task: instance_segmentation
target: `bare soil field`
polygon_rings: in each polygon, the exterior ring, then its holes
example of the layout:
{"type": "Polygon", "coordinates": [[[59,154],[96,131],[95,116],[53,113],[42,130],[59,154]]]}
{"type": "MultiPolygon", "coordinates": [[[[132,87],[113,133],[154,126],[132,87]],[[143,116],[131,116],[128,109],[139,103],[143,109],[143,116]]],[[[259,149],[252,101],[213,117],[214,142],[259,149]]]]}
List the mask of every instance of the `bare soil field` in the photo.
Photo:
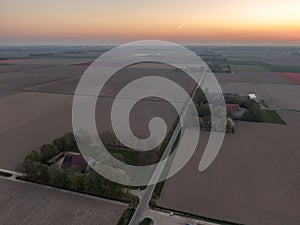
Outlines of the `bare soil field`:
{"type": "Polygon", "coordinates": [[[71,77],[59,80],[55,80],[51,82],[45,83],[27,88],[25,89],[28,90],[33,91],[37,91],[53,93],[69,94],[72,95],[74,94],[77,86],[81,77],[82,76],[73,76],[71,77]]]}
{"type": "MultiPolygon", "coordinates": [[[[182,72],[175,71],[175,69],[169,66],[161,64],[146,63],[144,64],[140,64],[132,65],[117,72],[109,81],[105,86],[100,95],[103,96],[114,96],[127,84],[141,77],[146,76],[158,76],[166,78],[171,80],[177,83],[188,91],[192,91],[194,83],[182,72]]],[[[32,86],[26,90],[61,93],[74,94],[76,88],[81,76],[72,76],[63,80],[59,80],[32,86]]],[[[85,68],[87,67],[75,66],[70,66],[73,68],[85,68]]]]}
{"type": "MultiPolygon", "coordinates": [[[[1,153],[0,162],[0,168],[10,169],[14,170],[19,168],[25,157],[30,151],[39,149],[41,145],[48,143],[67,132],[72,131],[72,108],[73,94],[79,80],[80,76],[72,76],[69,78],[56,80],[56,81],[43,82],[39,85],[34,85],[37,79],[30,79],[27,77],[19,78],[20,82],[27,82],[29,87],[21,90],[13,95],[0,98],[0,121],[1,125],[0,132],[1,153]]],[[[128,68],[115,76],[107,85],[102,92],[97,104],[96,115],[97,126],[100,133],[108,131],[112,133],[112,129],[110,121],[110,110],[115,96],[122,88],[126,84],[142,75],[161,75],[174,80],[190,91],[194,84],[182,77],[182,73],[177,72],[173,69],[157,68],[150,68],[146,70],[143,68],[128,68]]],[[[162,100],[147,99],[144,101],[140,101],[131,112],[130,123],[133,133],[140,137],[147,137],[149,134],[148,124],[151,118],[158,116],[164,118],[169,131],[175,120],[177,115],[173,107],[168,103],[162,100]]],[[[43,77],[48,75],[33,69],[29,74],[43,77]]],[[[129,104],[133,99],[122,99],[121,104],[129,104]]],[[[9,81],[8,84],[18,86],[13,82],[9,81]]],[[[56,75],[49,75],[50,79],[56,75]]],[[[121,122],[125,118],[119,118],[121,122]]],[[[3,76],[9,73],[2,73],[3,76]]],[[[150,84],[148,88],[153,88],[150,84]]],[[[8,94],[3,91],[3,95],[8,94]]]]}
{"type": "MultiPolygon", "coordinates": [[[[25,157],[30,151],[39,149],[42,144],[50,143],[54,139],[62,135],[66,132],[72,131],[72,96],[63,96],[60,100],[61,94],[53,98],[53,94],[29,93],[33,95],[39,94],[39,100],[43,100],[49,104],[40,105],[37,101],[33,102],[28,108],[23,108],[24,98],[19,98],[19,103],[14,104],[9,107],[1,107],[1,123],[5,125],[0,132],[1,153],[0,162],[0,168],[10,169],[14,170],[19,168],[25,157]],[[57,98],[54,103],[50,101],[57,98]]],[[[160,116],[164,118],[169,131],[173,125],[177,115],[174,109],[169,103],[152,101],[141,101],[133,109],[130,120],[130,124],[134,134],[140,137],[146,137],[149,135],[148,126],[149,120],[155,116],[160,116]]],[[[114,98],[100,98],[96,111],[96,120],[99,133],[112,132],[109,109],[114,98]]],[[[124,104],[128,104],[128,100],[124,100],[124,104]]],[[[117,118],[121,121],[125,118],[117,118]]],[[[3,104],[3,106],[8,106],[3,104]]]]}
{"type": "Polygon", "coordinates": [[[286,224],[295,225],[300,223],[299,209],[300,205],[300,165],[300,157],[298,132],[300,128],[300,113],[290,112],[280,112],[287,125],[280,125],[260,123],[242,122],[237,123],[235,134],[227,134],[222,147],[217,157],[211,166],[201,174],[198,170],[198,165],[206,143],[208,133],[202,133],[203,140],[199,145],[198,149],[190,162],[176,175],[166,182],[158,204],[163,207],[217,219],[245,224],[278,225],[286,224]]]}
{"type": "Polygon", "coordinates": [[[56,74],[65,75],[80,75],[85,71],[86,67],[75,67],[66,65],[62,65],[58,63],[60,62],[57,58],[56,60],[57,64],[53,64],[55,65],[44,63],[46,64],[35,64],[36,61],[29,61],[26,63],[21,63],[9,65],[1,66],[0,69],[0,74],[5,73],[11,72],[30,73],[40,73],[40,75],[46,74],[51,75],[51,74],[58,75],[56,74]]]}
{"type": "Polygon", "coordinates": [[[14,170],[18,169],[26,156],[30,151],[39,149],[41,145],[48,143],[65,133],[72,130],[71,121],[71,96],[64,96],[64,97],[46,94],[34,93],[30,93],[30,99],[25,97],[29,97],[28,93],[21,93],[9,97],[14,97],[15,102],[7,102],[4,104],[1,100],[5,100],[7,98],[0,98],[1,124],[0,138],[1,148],[0,167],[2,168],[14,170]],[[20,94],[21,96],[17,98],[20,94]]]}
{"type": "Polygon", "coordinates": [[[0,98],[3,98],[8,96],[13,95],[20,92],[17,91],[7,90],[0,89],[0,98]]]}
{"type": "Polygon", "coordinates": [[[54,56],[50,58],[49,57],[45,57],[29,58],[27,62],[32,64],[39,65],[69,65],[79,63],[85,61],[92,61],[98,57],[99,57],[99,54],[94,54],[96,55],[84,55],[80,57],[78,56],[73,57],[71,56],[63,56],[56,58],[54,56]]]}
{"type": "Polygon", "coordinates": [[[2,66],[0,69],[0,88],[5,89],[19,89],[17,90],[33,87],[33,86],[45,84],[57,81],[62,81],[67,78],[78,77],[82,75],[86,68],[84,67],[75,68],[72,66],[48,65],[36,65],[31,64],[27,65],[16,65],[2,66]]]}
{"type": "Polygon", "coordinates": [[[80,224],[98,225],[117,224],[117,223],[127,206],[121,203],[80,195],[75,193],[67,192],[59,190],[28,183],[14,182],[1,179],[0,182],[0,203],[6,203],[5,207],[1,207],[0,216],[1,224],[18,225],[40,225],[41,223],[46,225],[50,224],[63,225],[82,225],[80,224]]]}
{"type": "Polygon", "coordinates": [[[11,72],[7,73],[0,73],[0,88],[9,89],[21,89],[29,87],[43,83],[45,83],[56,80],[62,79],[64,78],[60,75],[52,75],[54,74],[49,75],[45,74],[41,76],[39,73],[26,73],[14,72],[11,72]]]}
{"type": "Polygon", "coordinates": [[[72,103],[72,96],[51,94],[43,93],[31,93],[21,92],[21,93],[13,95],[0,99],[0,106],[1,104],[0,113],[0,119],[1,123],[0,134],[1,134],[8,130],[13,129],[21,125],[21,124],[25,124],[35,119],[51,113],[71,103],[72,103]]]}
{"type": "Polygon", "coordinates": [[[77,66],[79,67],[67,65],[51,65],[45,64],[47,65],[38,66],[28,71],[28,72],[32,73],[36,73],[44,75],[50,74],[53,75],[61,75],[64,77],[77,76],[81,76],[87,68],[88,67],[77,66]]]}

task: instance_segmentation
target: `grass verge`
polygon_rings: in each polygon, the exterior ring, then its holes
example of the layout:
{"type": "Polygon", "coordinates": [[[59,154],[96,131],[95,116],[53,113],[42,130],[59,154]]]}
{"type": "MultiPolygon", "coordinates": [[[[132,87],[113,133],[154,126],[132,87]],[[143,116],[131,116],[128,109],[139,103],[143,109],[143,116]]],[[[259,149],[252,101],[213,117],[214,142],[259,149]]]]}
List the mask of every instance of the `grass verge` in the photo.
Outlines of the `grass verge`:
{"type": "Polygon", "coordinates": [[[7,172],[1,171],[0,172],[0,176],[9,177],[13,176],[12,175],[12,174],[7,172]]]}
{"type": "Polygon", "coordinates": [[[152,225],[153,224],[153,220],[150,218],[146,218],[139,224],[142,225],[152,225]]]}
{"type": "Polygon", "coordinates": [[[137,197],[137,201],[134,203],[130,205],[129,206],[124,212],[121,217],[120,220],[119,220],[117,225],[128,225],[130,221],[133,216],[139,202],[139,201],[137,197]]]}
{"type": "MultiPolygon", "coordinates": [[[[165,179],[164,181],[157,183],[151,198],[149,205],[151,207],[156,205],[156,203],[155,201],[159,199],[165,183],[165,179]]],[[[167,176],[171,166],[173,159],[174,158],[169,158],[161,176],[167,176]]],[[[174,151],[178,144],[180,139],[181,131],[180,131],[172,147],[172,152],[174,151]]]]}
{"type": "Polygon", "coordinates": [[[88,195],[90,196],[97,197],[114,201],[117,201],[122,202],[128,204],[134,204],[138,201],[138,197],[135,196],[129,193],[130,194],[123,193],[121,196],[120,193],[111,193],[113,194],[104,193],[102,194],[89,192],[87,191],[79,191],[71,188],[53,185],[45,182],[42,182],[34,180],[26,179],[28,178],[20,176],[15,179],[17,179],[23,181],[24,181],[37,184],[46,186],[59,189],[77,193],[82,194],[88,195]]]}
{"type": "Polygon", "coordinates": [[[269,123],[282,124],[286,124],[285,122],[279,115],[275,110],[261,110],[261,115],[263,122],[269,123]]]}
{"type": "Polygon", "coordinates": [[[202,220],[207,222],[216,223],[222,225],[241,225],[243,224],[227,221],[225,221],[208,217],[196,215],[191,213],[179,211],[178,210],[168,209],[163,207],[157,206],[155,206],[154,209],[157,210],[165,212],[167,212],[167,213],[171,211],[175,214],[180,216],[187,217],[198,220],[202,220]]]}

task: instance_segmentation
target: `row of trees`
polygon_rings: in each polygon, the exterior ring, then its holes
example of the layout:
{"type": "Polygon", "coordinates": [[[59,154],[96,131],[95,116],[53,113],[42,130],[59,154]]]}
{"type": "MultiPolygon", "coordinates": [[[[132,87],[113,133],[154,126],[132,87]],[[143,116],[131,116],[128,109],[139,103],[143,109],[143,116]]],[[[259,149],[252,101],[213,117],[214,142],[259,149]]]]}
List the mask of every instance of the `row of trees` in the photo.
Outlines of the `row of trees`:
{"type": "MultiPolygon", "coordinates": [[[[189,115],[188,121],[191,121],[192,124],[194,124],[198,121],[202,130],[203,129],[209,130],[212,128],[211,119],[211,112],[206,95],[204,93],[201,89],[202,88],[198,88],[195,93],[194,97],[194,101],[196,106],[197,111],[197,115],[191,115],[191,111],[192,110],[188,109],[188,117],[189,115]]],[[[232,111],[227,111],[227,115],[226,130],[228,132],[233,132],[234,134],[234,128],[235,124],[233,121],[233,116],[231,112],[232,111]]],[[[212,96],[214,100],[218,101],[220,100],[220,96],[215,95],[217,96],[212,96]]],[[[237,102],[237,99],[233,98],[229,99],[230,103],[237,102]]],[[[223,110],[220,110],[220,118],[222,118],[222,116],[223,110]]],[[[218,130],[218,128],[217,127],[213,128],[218,130]]]]}
{"type": "Polygon", "coordinates": [[[36,151],[32,151],[31,153],[27,155],[23,163],[23,167],[24,171],[25,172],[28,179],[43,182],[48,182],[50,177],[47,165],[43,163],[43,155],[40,153],[36,151]]]}
{"type": "MultiPolygon", "coordinates": [[[[106,148],[115,158],[122,162],[133,165],[148,165],[156,163],[160,158],[160,148],[158,147],[152,150],[143,152],[131,149],[126,146],[117,138],[115,134],[108,132],[104,132],[99,135],[106,148]]],[[[91,156],[99,161],[101,161],[105,164],[106,156],[98,153],[100,148],[104,147],[94,143],[94,138],[92,137],[84,131],[82,131],[77,134],[76,138],[80,146],[84,147],[87,155],[91,156]]],[[[124,144],[128,143],[136,149],[141,150],[143,149],[145,144],[142,141],[134,143],[134,139],[128,135],[124,135],[118,134],[122,137],[124,144]]],[[[155,142],[155,140],[150,140],[148,141],[155,142]]]]}
{"type": "Polygon", "coordinates": [[[261,116],[261,111],[258,105],[254,100],[248,99],[248,100],[241,103],[240,106],[247,109],[242,116],[242,120],[248,121],[261,122],[263,121],[262,114],[261,116]]]}
{"type": "Polygon", "coordinates": [[[61,152],[71,151],[76,152],[78,152],[78,148],[77,147],[75,138],[73,133],[71,132],[67,132],[69,133],[66,133],[62,136],[54,140],[53,141],[51,144],[45,144],[40,147],[41,161],[44,162],[45,162],[61,152]]]}
{"type": "Polygon", "coordinates": [[[212,72],[217,73],[231,73],[232,71],[232,69],[230,65],[219,64],[213,63],[211,63],[208,65],[209,67],[212,71],[212,72]]]}
{"type": "Polygon", "coordinates": [[[124,187],[120,185],[110,181],[104,178],[92,170],[90,170],[82,174],[79,169],[75,167],[62,170],[55,165],[49,166],[49,179],[48,183],[52,185],[64,188],[75,190],[77,191],[90,193],[98,195],[107,195],[111,196],[118,195],[122,195],[124,187]]]}
{"type": "MultiPolygon", "coordinates": [[[[82,174],[80,169],[74,166],[67,169],[62,169],[56,164],[49,166],[46,162],[53,157],[61,152],[65,152],[69,151],[78,152],[78,149],[74,134],[70,132],[56,139],[50,144],[41,145],[40,151],[33,151],[27,155],[23,163],[23,170],[26,175],[26,179],[67,189],[75,190],[80,192],[84,192],[126,200],[129,200],[129,194],[123,191],[128,188],[110,181],[99,175],[91,169],[82,174]]],[[[123,176],[123,171],[113,167],[104,165],[97,165],[103,167],[102,170],[109,170],[106,174],[112,174],[116,176],[123,176]]],[[[115,153],[114,156],[123,162],[124,159],[123,155],[115,153]]],[[[86,140],[88,146],[92,142],[86,140]]]]}
{"type": "Polygon", "coordinates": [[[206,129],[210,129],[210,116],[211,114],[206,95],[204,93],[201,88],[198,88],[195,93],[194,98],[195,103],[198,115],[194,115],[194,118],[199,120],[200,127],[206,129]]]}
{"type": "MultiPolygon", "coordinates": [[[[156,148],[151,150],[151,151],[144,152],[136,151],[144,149],[144,145],[150,144],[153,145],[150,143],[143,143],[142,138],[141,141],[134,141],[133,138],[128,135],[124,135],[118,134],[123,137],[122,138],[124,143],[133,146],[137,150],[133,150],[125,146],[114,134],[108,132],[104,132],[106,133],[101,134],[101,138],[104,143],[105,143],[107,150],[108,148],[113,155],[113,156],[119,160],[128,164],[135,165],[143,166],[144,165],[150,165],[158,162],[160,158],[160,148],[156,148]]],[[[149,142],[153,142],[156,143],[156,140],[152,139],[152,141],[150,138],[149,142]]]]}
{"type": "Polygon", "coordinates": [[[77,151],[77,148],[75,139],[74,134],[70,132],[65,134],[61,137],[56,139],[50,144],[45,144],[40,147],[40,151],[33,151],[29,154],[26,157],[23,163],[23,168],[29,179],[34,180],[36,180],[42,182],[48,182],[50,178],[48,167],[45,163],[46,162],[53,157],[61,152],[66,151],[77,151]]]}
{"type": "MultiPolygon", "coordinates": [[[[32,151],[25,159],[23,165],[24,171],[26,174],[26,179],[33,181],[51,185],[58,187],[97,195],[106,196],[127,201],[132,200],[132,196],[128,193],[128,187],[123,186],[106,179],[98,174],[92,170],[82,173],[79,168],[75,167],[71,167],[67,169],[63,169],[59,168],[57,164],[49,166],[43,163],[43,158],[42,154],[36,151],[32,151]],[[123,191],[126,189],[127,191],[123,191]]],[[[114,177],[116,175],[124,176],[123,175],[122,171],[111,167],[106,166],[106,167],[101,169],[111,170],[108,173],[114,173],[114,177]]]]}

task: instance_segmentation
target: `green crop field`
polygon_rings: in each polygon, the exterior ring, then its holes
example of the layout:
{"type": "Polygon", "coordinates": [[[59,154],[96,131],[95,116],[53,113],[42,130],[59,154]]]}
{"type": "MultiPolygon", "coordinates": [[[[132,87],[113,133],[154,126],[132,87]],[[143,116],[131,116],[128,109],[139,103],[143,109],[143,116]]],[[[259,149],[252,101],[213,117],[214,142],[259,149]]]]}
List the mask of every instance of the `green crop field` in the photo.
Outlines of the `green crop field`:
{"type": "Polygon", "coordinates": [[[277,65],[273,65],[267,64],[265,67],[269,69],[270,71],[275,72],[281,72],[296,73],[300,73],[300,66],[291,66],[277,65]]]}
{"type": "Polygon", "coordinates": [[[300,73],[300,66],[294,66],[276,65],[272,65],[261,61],[253,60],[248,60],[250,61],[244,60],[228,60],[228,62],[234,70],[239,71],[255,71],[260,72],[264,71],[279,72],[285,72],[296,73],[300,73]]]}

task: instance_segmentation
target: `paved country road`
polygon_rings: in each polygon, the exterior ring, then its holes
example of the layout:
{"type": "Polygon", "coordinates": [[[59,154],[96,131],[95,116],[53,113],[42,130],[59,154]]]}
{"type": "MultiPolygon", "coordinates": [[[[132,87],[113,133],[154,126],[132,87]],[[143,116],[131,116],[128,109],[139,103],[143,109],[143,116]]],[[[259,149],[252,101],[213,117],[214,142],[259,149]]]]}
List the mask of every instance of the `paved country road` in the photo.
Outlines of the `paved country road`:
{"type": "MultiPolygon", "coordinates": [[[[138,225],[144,217],[144,215],[145,211],[149,210],[149,203],[150,201],[156,185],[154,184],[152,185],[148,185],[147,187],[140,198],[140,202],[131,220],[130,225],[138,225]]],[[[172,148],[176,140],[181,129],[181,123],[178,123],[168,144],[166,148],[162,157],[163,159],[167,157],[168,157],[172,150],[172,148]]],[[[167,159],[164,164],[161,167],[157,168],[153,175],[151,179],[156,183],[155,181],[159,181],[158,180],[164,168],[167,161],[167,159]]]]}
{"type": "MultiPolygon", "coordinates": [[[[162,173],[167,162],[167,160],[159,167],[157,167],[153,174],[152,178],[150,179],[153,181],[148,183],[154,183],[154,185],[148,185],[141,196],[140,197],[140,201],[138,206],[130,222],[130,225],[138,225],[149,212],[152,211],[149,207],[149,203],[150,201],[156,185],[155,185],[159,179],[162,173]]],[[[176,127],[169,141],[167,146],[161,159],[163,159],[167,158],[170,154],[173,148],[173,146],[181,130],[181,122],[180,119],[177,123],[176,127]]],[[[201,87],[201,86],[205,80],[207,73],[207,69],[206,67],[203,73],[203,74],[198,82],[198,86],[201,87]]],[[[191,95],[191,98],[193,98],[197,89],[197,87],[195,87],[191,95]]],[[[186,110],[187,109],[182,113],[184,114],[186,110]]],[[[162,224],[161,221],[160,224],[162,224]]]]}

